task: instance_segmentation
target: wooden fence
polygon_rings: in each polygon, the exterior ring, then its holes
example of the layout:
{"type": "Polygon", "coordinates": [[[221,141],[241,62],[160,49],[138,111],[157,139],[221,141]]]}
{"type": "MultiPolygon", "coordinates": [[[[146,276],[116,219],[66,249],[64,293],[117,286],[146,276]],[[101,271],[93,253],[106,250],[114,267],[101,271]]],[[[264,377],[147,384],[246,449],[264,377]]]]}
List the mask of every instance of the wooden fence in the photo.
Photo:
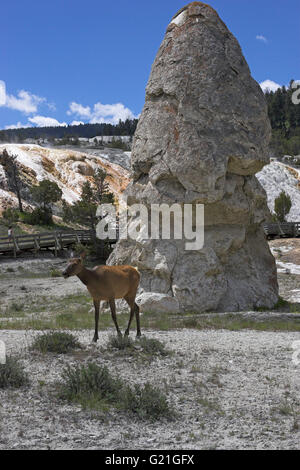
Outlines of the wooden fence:
{"type": "Polygon", "coordinates": [[[59,231],[45,232],[26,235],[15,235],[11,237],[0,237],[0,254],[9,253],[13,253],[14,257],[16,257],[18,253],[25,251],[39,251],[45,249],[52,249],[57,257],[58,250],[59,251],[69,247],[76,243],[88,244],[92,237],[92,233],[88,230],[76,230],[72,231],[59,231]]]}
{"type": "Polygon", "coordinates": [[[274,223],[269,223],[264,225],[264,230],[267,237],[267,238],[284,237],[299,237],[300,235],[300,222],[285,222],[283,223],[278,222],[274,223]]]}

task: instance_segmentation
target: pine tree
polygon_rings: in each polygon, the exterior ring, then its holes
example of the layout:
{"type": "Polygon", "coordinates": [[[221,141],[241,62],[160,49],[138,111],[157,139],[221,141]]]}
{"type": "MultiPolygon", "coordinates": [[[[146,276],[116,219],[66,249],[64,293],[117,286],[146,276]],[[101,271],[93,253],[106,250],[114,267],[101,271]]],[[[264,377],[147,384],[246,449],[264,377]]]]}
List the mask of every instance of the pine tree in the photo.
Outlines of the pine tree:
{"type": "Polygon", "coordinates": [[[23,212],[23,207],[22,202],[21,191],[22,185],[20,177],[18,164],[16,155],[9,155],[6,149],[4,149],[0,158],[0,163],[2,163],[5,170],[6,171],[11,188],[16,195],[18,200],[19,210],[21,212],[23,212]]]}
{"type": "Polygon", "coordinates": [[[106,180],[108,175],[103,169],[97,169],[94,175],[93,185],[87,180],[83,185],[80,200],[69,206],[64,200],[63,203],[63,219],[67,222],[75,222],[89,227],[92,232],[92,236],[96,241],[96,226],[100,218],[96,214],[99,205],[105,203],[114,203],[114,195],[109,190],[109,186],[106,180]]]}
{"type": "Polygon", "coordinates": [[[289,195],[283,191],[282,191],[279,196],[275,199],[274,207],[275,215],[278,221],[281,222],[285,222],[287,214],[289,213],[292,206],[292,204],[291,199],[289,195]]]}

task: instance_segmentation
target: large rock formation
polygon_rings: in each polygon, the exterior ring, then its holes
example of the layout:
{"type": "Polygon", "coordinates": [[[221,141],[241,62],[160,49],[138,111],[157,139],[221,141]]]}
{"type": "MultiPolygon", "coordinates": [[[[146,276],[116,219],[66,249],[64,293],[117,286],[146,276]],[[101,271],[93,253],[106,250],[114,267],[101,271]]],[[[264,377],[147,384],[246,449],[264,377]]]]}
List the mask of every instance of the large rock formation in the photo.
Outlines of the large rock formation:
{"type": "Polygon", "coordinates": [[[202,2],[194,2],[181,9],[171,20],[153,65],[147,86],[145,103],[134,138],[131,160],[133,180],[126,190],[128,204],[143,203],[148,207],[153,203],[203,203],[205,207],[205,246],[199,251],[185,251],[185,240],[120,240],[109,260],[110,265],[128,263],[136,266],[141,270],[141,291],[167,294],[178,301],[180,311],[239,310],[263,305],[270,307],[277,301],[278,291],[275,263],[263,234],[262,223],[269,215],[265,192],[254,175],[269,162],[267,150],[270,136],[270,127],[264,95],[256,81],[252,78],[238,42],[212,8],[202,2]]]}

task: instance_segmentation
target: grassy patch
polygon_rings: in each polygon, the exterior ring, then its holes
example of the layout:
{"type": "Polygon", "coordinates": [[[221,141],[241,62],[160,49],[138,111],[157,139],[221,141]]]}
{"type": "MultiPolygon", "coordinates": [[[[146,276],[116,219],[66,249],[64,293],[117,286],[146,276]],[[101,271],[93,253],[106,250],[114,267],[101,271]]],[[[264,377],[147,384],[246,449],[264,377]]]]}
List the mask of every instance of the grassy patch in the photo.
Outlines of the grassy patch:
{"type": "Polygon", "coordinates": [[[60,270],[56,269],[52,269],[50,272],[50,277],[62,277],[62,274],[60,270]]]}
{"type": "Polygon", "coordinates": [[[262,307],[254,307],[254,311],[262,312],[269,311],[280,311],[289,312],[292,304],[291,304],[280,296],[279,297],[277,302],[271,310],[270,308],[261,306],[262,307]]]}
{"type": "Polygon", "coordinates": [[[171,354],[171,351],[165,349],[165,345],[157,339],[152,338],[148,338],[144,336],[138,339],[134,343],[129,336],[124,336],[122,337],[111,335],[108,342],[108,349],[116,349],[120,351],[129,353],[137,355],[141,353],[147,356],[154,356],[158,355],[165,356],[171,354]]]}
{"type": "Polygon", "coordinates": [[[163,343],[156,339],[152,338],[148,338],[144,336],[138,340],[139,347],[140,346],[145,353],[151,355],[156,355],[158,354],[162,356],[166,356],[172,353],[170,351],[165,349],[165,345],[163,343]]]}
{"type": "Polygon", "coordinates": [[[144,419],[157,420],[161,417],[166,417],[171,418],[174,413],[169,405],[166,397],[160,390],[155,388],[151,384],[147,383],[144,386],[136,385],[132,388],[128,386],[125,388],[122,400],[124,409],[128,410],[135,414],[140,418],[144,419]]]}
{"type": "MultiPolygon", "coordinates": [[[[1,312],[2,317],[11,316],[9,322],[0,322],[0,328],[19,329],[34,329],[61,330],[94,329],[94,312],[92,298],[86,293],[78,293],[60,297],[50,297],[40,296],[37,301],[36,296],[24,295],[21,302],[15,302],[15,307],[9,306],[6,310],[1,312]]],[[[233,331],[239,331],[245,329],[250,329],[260,331],[300,331],[300,318],[287,318],[276,316],[271,313],[260,316],[256,314],[253,318],[242,313],[221,315],[213,312],[208,314],[180,314],[164,313],[157,315],[145,312],[141,317],[141,326],[142,332],[148,329],[166,331],[183,328],[204,329],[225,329],[233,331]]],[[[141,348],[147,355],[158,353],[164,355],[163,348],[154,341],[142,337],[130,350],[129,345],[115,343],[114,348],[128,352],[141,348]]],[[[110,313],[101,312],[99,323],[99,330],[114,327],[110,313]]],[[[288,311],[287,304],[283,299],[279,299],[278,308],[279,313],[281,308],[292,313],[300,313],[300,305],[288,303],[288,311]]],[[[118,313],[118,322],[122,332],[127,327],[129,312],[118,313]]],[[[112,341],[119,342],[117,338],[112,341]]],[[[45,275],[49,276],[49,272],[45,275]]]]}
{"type": "Polygon", "coordinates": [[[147,383],[143,387],[136,385],[132,388],[120,379],[114,378],[106,367],[101,367],[91,362],[84,366],[67,367],[63,372],[62,377],[62,382],[58,385],[59,389],[58,393],[59,397],[65,400],[78,403],[84,408],[93,409],[103,411],[107,410],[110,406],[120,410],[132,412],[141,418],[144,418],[156,420],[163,416],[171,416],[171,411],[166,398],[161,391],[157,390],[147,383]]]}
{"type": "Polygon", "coordinates": [[[0,316],[5,317],[23,317],[24,315],[24,304],[22,303],[12,302],[11,304],[5,307],[0,310],[0,316]]]}
{"type": "Polygon", "coordinates": [[[74,336],[74,335],[62,332],[56,332],[52,331],[52,332],[42,334],[37,337],[32,344],[31,349],[44,353],[49,352],[63,354],[67,353],[75,349],[83,347],[74,336]]]}
{"type": "Polygon", "coordinates": [[[27,374],[24,370],[18,359],[16,357],[8,356],[7,355],[5,364],[0,364],[0,388],[7,388],[11,387],[14,388],[18,388],[28,384],[29,382],[27,374]]]}
{"type": "Polygon", "coordinates": [[[130,350],[134,349],[134,344],[132,340],[131,340],[129,336],[122,336],[122,337],[111,335],[109,338],[108,344],[108,348],[111,349],[117,349],[123,351],[126,349],[130,349],[130,350]]]}
{"type": "Polygon", "coordinates": [[[225,315],[219,316],[215,315],[202,317],[200,315],[197,326],[197,329],[226,329],[232,331],[238,331],[248,329],[259,331],[300,331],[300,320],[296,319],[288,319],[272,318],[272,314],[270,314],[270,318],[261,320],[257,319],[246,318],[238,314],[236,315],[225,315]]]}

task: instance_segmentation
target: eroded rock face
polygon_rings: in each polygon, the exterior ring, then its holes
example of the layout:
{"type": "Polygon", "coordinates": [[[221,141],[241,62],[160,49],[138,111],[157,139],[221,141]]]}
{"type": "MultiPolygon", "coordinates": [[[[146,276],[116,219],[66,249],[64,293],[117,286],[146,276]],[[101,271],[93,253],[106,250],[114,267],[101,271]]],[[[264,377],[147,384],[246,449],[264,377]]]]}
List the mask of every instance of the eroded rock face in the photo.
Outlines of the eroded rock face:
{"type": "Polygon", "coordinates": [[[182,9],[171,20],[153,65],[147,86],[145,103],[134,138],[131,161],[133,180],[126,190],[128,204],[143,203],[148,207],[153,203],[203,203],[205,207],[205,246],[199,251],[186,251],[184,240],[121,240],[108,261],[112,264],[128,263],[138,267],[141,273],[141,287],[146,292],[156,292],[170,295],[178,301],[181,311],[196,311],[228,309],[237,310],[263,305],[270,307],[277,301],[277,284],[275,263],[263,234],[262,223],[269,216],[265,193],[255,176],[269,161],[267,152],[270,136],[270,126],[263,92],[251,75],[238,43],[214,10],[201,2],[193,2],[182,9]]]}

